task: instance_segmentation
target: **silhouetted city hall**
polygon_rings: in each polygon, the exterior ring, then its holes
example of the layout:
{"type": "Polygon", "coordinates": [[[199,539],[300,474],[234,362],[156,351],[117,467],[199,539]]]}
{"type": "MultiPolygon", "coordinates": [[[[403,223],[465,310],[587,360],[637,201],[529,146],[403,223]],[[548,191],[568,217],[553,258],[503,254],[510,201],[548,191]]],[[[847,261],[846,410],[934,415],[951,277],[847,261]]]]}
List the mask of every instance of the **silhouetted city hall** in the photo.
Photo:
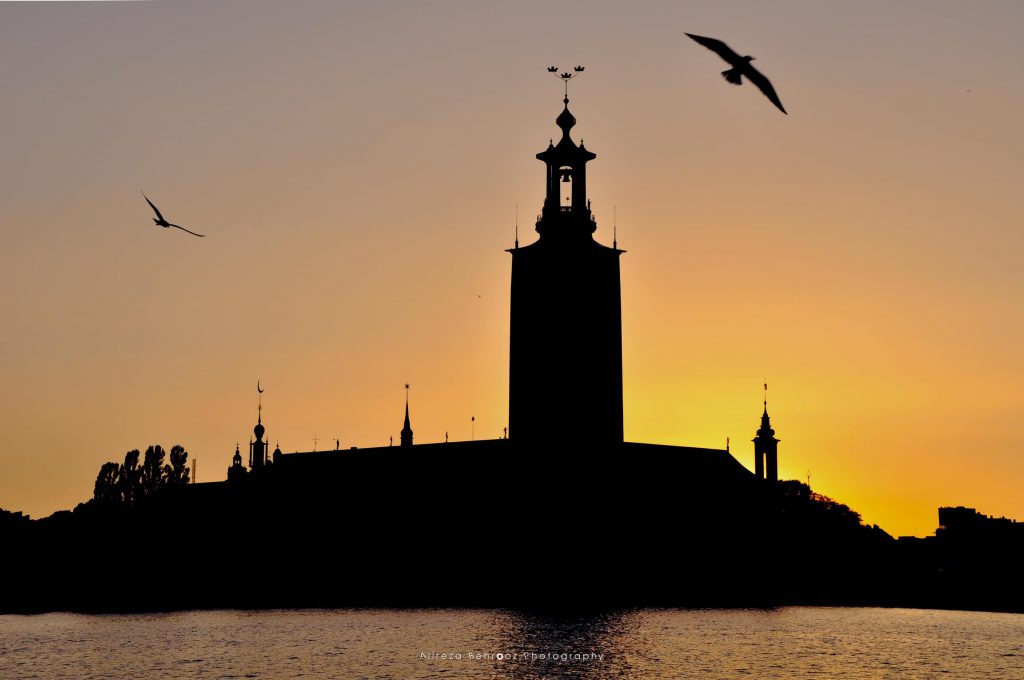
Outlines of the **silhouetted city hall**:
{"type": "MultiPolygon", "coordinates": [[[[407,397],[400,447],[412,447],[415,452],[397,452],[391,447],[283,454],[279,448],[269,455],[261,414],[253,434],[247,468],[237,447],[228,475],[230,481],[244,481],[248,475],[294,475],[308,466],[333,466],[343,475],[347,465],[372,465],[371,459],[390,467],[393,458],[415,456],[442,466],[447,451],[473,451],[477,456],[516,457],[539,451],[563,459],[582,453],[592,468],[599,461],[586,451],[616,451],[616,457],[675,456],[714,471],[724,479],[750,476],[727,450],[624,444],[623,437],[621,306],[619,258],[625,251],[598,243],[593,237],[598,227],[587,197],[586,165],[597,155],[571,139],[570,132],[577,122],[564,98],[564,108],[556,120],[562,136],[535,156],[545,164],[545,198],[536,225],[537,241],[520,247],[518,240],[509,252],[512,257],[508,437],[497,440],[414,446],[407,397]]],[[[756,476],[777,481],[777,445],[765,405],[761,426],[754,441],[756,476]]]]}
{"type": "Polygon", "coordinates": [[[722,579],[733,573],[740,585],[749,581],[749,536],[760,520],[755,505],[762,488],[777,479],[776,440],[765,409],[755,442],[756,475],[749,472],[727,450],[627,443],[623,439],[620,249],[594,240],[597,225],[587,195],[587,165],[597,155],[569,135],[576,122],[566,99],[556,122],[562,135],[536,156],[545,166],[545,195],[534,242],[509,249],[512,259],[509,414],[507,436],[494,440],[414,444],[407,392],[404,424],[398,446],[287,453],[271,452],[260,412],[246,462],[237,447],[225,483],[193,484],[188,491],[197,507],[208,504],[207,523],[224,503],[236,508],[242,521],[223,528],[225,536],[243,537],[246,553],[260,553],[258,572],[273,582],[284,574],[296,589],[328,579],[351,599],[441,602],[513,601],[527,593],[545,600],[587,601],[595,588],[633,602],[650,589],[682,588],[693,596],[695,579],[722,579]],[[350,589],[352,583],[375,585],[350,589]]]}
{"type": "Polygon", "coordinates": [[[2,514],[32,528],[9,532],[6,546],[19,560],[0,561],[0,576],[10,585],[0,611],[90,611],[224,608],[396,606],[606,609],[651,606],[770,606],[778,604],[859,604],[1024,610],[1019,575],[1024,556],[1016,526],[984,521],[961,508],[942,521],[948,527],[932,540],[897,541],[876,526],[865,526],[856,512],[799,482],[778,480],[777,440],[765,405],[753,444],[753,474],[725,450],[624,442],[619,259],[624,251],[598,243],[587,194],[586,169],[595,154],[571,139],[574,118],[566,100],[557,122],[562,136],[536,156],[545,164],[545,197],[534,242],[512,250],[509,420],[507,435],[497,440],[415,444],[407,389],[400,441],[394,446],[290,453],[271,452],[262,418],[262,393],[247,458],[236,446],[226,481],[177,485],[128,502],[108,502],[102,494],[74,509],[37,522],[2,514]]]}

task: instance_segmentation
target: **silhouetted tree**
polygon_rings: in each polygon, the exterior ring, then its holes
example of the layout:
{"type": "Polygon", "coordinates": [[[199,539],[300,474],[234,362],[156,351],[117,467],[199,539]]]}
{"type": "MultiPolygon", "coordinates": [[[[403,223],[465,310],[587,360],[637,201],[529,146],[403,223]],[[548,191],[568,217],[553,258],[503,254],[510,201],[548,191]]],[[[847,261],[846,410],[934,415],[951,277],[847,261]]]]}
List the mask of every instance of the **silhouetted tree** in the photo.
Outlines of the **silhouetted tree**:
{"type": "Polygon", "coordinates": [[[187,451],[180,445],[174,445],[170,451],[169,456],[170,465],[164,467],[165,471],[166,485],[172,487],[186,485],[189,483],[189,470],[187,465],[188,457],[187,451]]]}
{"type": "Polygon", "coordinates": [[[822,494],[815,492],[806,484],[793,480],[779,482],[775,487],[778,494],[783,500],[789,502],[783,504],[783,510],[799,511],[805,519],[829,523],[834,526],[843,525],[850,527],[861,527],[862,517],[846,505],[822,494]]]}
{"type": "Polygon", "coordinates": [[[183,486],[189,484],[188,454],[184,447],[177,445],[171,448],[169,465],[164,463],[166,452],[160,445],[152,445],[147,448],[141,467],[139,463],[140,453],[138,449],[127,452],[123,465],[111,462],[103,464],[96,480],[93,499],[100,504],[133,506],[141,497],[153,495],[165,487],[183,486]]]}
{"type": "Polygon", "coordinates": [[[118,485],[120,466],[114,462],[108,462],[103,464],[97,477],[94,488],[94,499],[98,502],[106,504],[118,504],[122,501],[121,492],[118,485]]]}
{"type": "Polygon", "coordinates": [[[823,512],[839,521],[844,522],[853,526],[860,526],[862,518],[860,514],[850,509],[847,505],[840,503],[829,497],[824,495],[811,492],[811,500],[818,504],[823,512]]]}
{"type": "Polygon", "coordinates": [[[141,470],[140,482],[143,495],[150,496],[157,492],[164,484],[164,468],[165,450],[159,445],[151,445],[146,450],[141,470]]]}
{"type": "Polygon", "coordinates": [[[141,471],[138,466],[140,451],[136,449],[126,453],[125,460],[119,470],[117,486],[119,490],[122,503],[131,506],[142,494],[140,483],[141,475],[141,471]]]}

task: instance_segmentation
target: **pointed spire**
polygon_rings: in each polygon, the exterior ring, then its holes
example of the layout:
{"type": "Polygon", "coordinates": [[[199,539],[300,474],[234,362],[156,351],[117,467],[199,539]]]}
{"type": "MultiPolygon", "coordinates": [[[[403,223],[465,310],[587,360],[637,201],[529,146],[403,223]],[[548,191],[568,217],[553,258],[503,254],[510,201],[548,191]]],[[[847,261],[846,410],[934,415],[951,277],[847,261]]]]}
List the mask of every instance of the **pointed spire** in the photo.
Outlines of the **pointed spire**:
{"type": "Polygon", "coordinates": [[[257,424],[254,428],[254,433],[256,436],[257,441],[262,441],[262,438],[265,431],[261,418],[262,406],[262,396],[263,390],[260,385],[259,379],[257,383],[258,397],[258,420],[257,424]]]}
{"type": "Polygon", "coordinates": [[[515,236],[514,246],[517,250],[519,246],[518,231],[518,203],[515,206],[515,236]]]}
{"type": "Polygon", "coordinates": [[[257,383],[258,397],[258,423],[261,423],[262,397],[263,390],[260,386],[260,382],[259,379],[257,383]]]}
{"type": "Polygon", "coordinates": [[[400,435],[400,444],[404,447],[411,447],[413,444],[413,432],[410,421],[409,412],[409,393],[410,385],[405,383],[406,396],[405,411],[404,425],[400,435]]]}
{"type": "Polygon", "coordinates": [[[771,427],[769,415],[767,409],[767,384],[765,381],[764,386],[763,410],[761,422],[761,430],[769,433],[773,435],[774,431],[771,427]]]}
{"type": "Polygon", "coordinates": [[[765,381],[764,386],[764,398],[763,402],[764,408],[761,421],[761,431],[768,433],[768,436],[775,434],[771,427],[769,415],[767,411],[767,384],[765,381]]]}
{"type": "Polygon", "coordinates": [[[404,424],[407,429],[410,426],[409,413],[409,393],[410,385],[405,383],[406,396],[405,411],[405,419],[404,424]]]}
{"type": "Polygon", "coordinates": [[[755,449],[755,476],[773,482],[778,481],[778,464],[777,449],[779,441],[775,436],[775,430],[771,428],[770,420],[767,410],[767,382],[764,381],[764,397],[763,402],[764,408],[761,420],[761,425],[753,441],[755,449]]]}

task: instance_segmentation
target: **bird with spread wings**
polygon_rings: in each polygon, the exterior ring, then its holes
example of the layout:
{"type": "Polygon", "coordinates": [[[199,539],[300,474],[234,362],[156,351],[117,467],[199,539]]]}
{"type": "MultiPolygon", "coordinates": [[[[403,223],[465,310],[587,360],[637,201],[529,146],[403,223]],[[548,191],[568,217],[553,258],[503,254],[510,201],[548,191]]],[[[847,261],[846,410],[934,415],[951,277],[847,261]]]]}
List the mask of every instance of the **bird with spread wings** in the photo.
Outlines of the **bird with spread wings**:
{"type": "Polygon", "coordinates": [[[760,90],[779,110],[788,115],[769,80],[749,63],[756,58],[749,56],[740,56],[723,42],[716,39],[685,33],[688,37],[716,53],[732,67],[721,74],[729,82],[736,85],[740,85],[744,76],[760,90]]]}
{"type": "Polygon", "coordinates": [[[189,230],[179,225],[168,222],[162,215],[157,207],[144,193],[142,194],[147,202],[156,214],[157,218],[152,218],[155,224],[164,228],[175,227],[195,236],[199,237],[203,237],[204,235],[189,230]]]}

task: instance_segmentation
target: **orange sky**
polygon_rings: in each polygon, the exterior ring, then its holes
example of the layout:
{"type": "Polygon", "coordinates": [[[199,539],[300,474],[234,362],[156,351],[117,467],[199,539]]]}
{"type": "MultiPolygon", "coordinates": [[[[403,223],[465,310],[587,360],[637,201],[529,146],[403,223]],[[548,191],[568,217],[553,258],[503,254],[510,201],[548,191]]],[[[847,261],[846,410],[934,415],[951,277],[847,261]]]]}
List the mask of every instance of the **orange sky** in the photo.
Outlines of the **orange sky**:
{"type": "Polygon", "coordinates": [[[497,437],[506,423],[509,255],[516,202],[525,243],[543,198],[543,165],[533,157],[555,134],[562,90],[544,67],[585,64],[588,72],[571,88],[576,137],[599,155],[587,170],[600,241],[610,242],[612,207],[617,206],[622,265],[626,439],[719,447],[731,436],[735,455],[750,468],[764,378],[780,446],[780,472],[848,504],[893,534],[931,534],[939,505],[960,504],[1024,520],[1024,389],[1024,261],[1021,112],[1024,6],[1018,2],[701,3],[231,2],[86,3],[0,3],[0,84],[5,108],[0,137],[0,294],[2,367],[0,507],[42,516],[89,498],[99,465],[152,443],[183,444],[198,460],[200,481],[222,480],[237,441],[246,444],[255,418],[255,382],[262,380],[267,434],[284,449],[385,444],[401,427],[404,382],[410,382],[417,442],[468,438],[473,415],[477,437],[497,437]],[[779,114],[753,87],[726,85],[718,57],[682,36],[683,31],[723,38],[771,77],[790,115],[779,114]],[[153,227],[141,188],[174,220],[209,236],[202,239],[153,227]]]}

